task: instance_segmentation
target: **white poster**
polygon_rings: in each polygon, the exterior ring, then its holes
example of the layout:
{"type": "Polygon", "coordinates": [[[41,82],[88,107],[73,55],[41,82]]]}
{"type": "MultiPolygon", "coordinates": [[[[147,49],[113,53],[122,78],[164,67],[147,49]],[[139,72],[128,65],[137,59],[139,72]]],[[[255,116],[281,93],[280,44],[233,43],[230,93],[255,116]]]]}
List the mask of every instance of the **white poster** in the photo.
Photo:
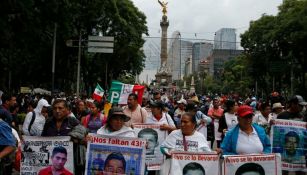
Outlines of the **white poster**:
{"type": "Polygon", "coordinates": [[[172,155],[170,174],[171,175],[219,175],[219,155],[215,154],[208,154],[196,152],[173,152],[172,155]]]}
{"type": "Polygon", "coordinates": [[[280,153],[282,158],[282,169],[289,171],[303,171],[307,172],[306,164],[307,146],[307,131],[306,129],[307,123],[305,122],[286,120],[275,120],[275,124],[271,127],[271,134],[272,152],[276,153],[280,153]]]}
{"type": "Polygon", "coordinates": [[[224,160],[222,164],[222,175],[243,175],[247,174],[264,175],[281,175],[281,163],[280,154],[257,154],[253,155],[242,155],[224,156],[224,160]]]}
{"type": "Polygon", "coordinates": [[[160,146],[161,144],[165,139],[167,135],[167,131],[164,131],[160,130],[160,125],[154,124],[134,124],[133,126],[135,131],[136,131],[138,138],[141,138],[146,139],[147,143],[146,150],[146,161],[147,169],[150,170],[160,170],[160,168],[164,161],[164,157],[160,150],[160,146]]]}
{"type": "Polygon", "coordinates": [[[52,173],[51,169],[56,169],[60,172],[64,172],[68,174],[74,174],[74,167],[73,148],[73,144],[70,140],[70,136],[48,137],[27,136],[23,136],[24,142],[22,142],[21,148],[22,152],[20,174],[23,175],[29,175],[27,174],[36,175],[42,175],[50,172],[52,173]]]}

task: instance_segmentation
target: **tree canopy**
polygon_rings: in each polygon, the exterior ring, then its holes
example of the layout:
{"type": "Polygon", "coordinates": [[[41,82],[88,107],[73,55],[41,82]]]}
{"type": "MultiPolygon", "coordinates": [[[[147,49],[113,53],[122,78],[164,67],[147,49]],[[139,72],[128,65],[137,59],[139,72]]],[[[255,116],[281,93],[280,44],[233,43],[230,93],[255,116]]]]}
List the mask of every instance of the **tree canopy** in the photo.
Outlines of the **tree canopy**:
{"type": "Polygon", "coordinates": [[[55,88],[69,92],[74,92],[77,72],[77,63],[78,47],[70,47],[65,44],[69,40],[73,40],[76,44],[81,34],[82,44],[81,69],[81,89],[86,90],[99,82],[104,86],[106,76],[108,81],[125,73],[132,74],[140,73],[144,66],[144,54],[141,49],[144,42],[142,35],[147,33],[146,18],[144,14],[138,10],[130,0],[108,0],[104,1],[98,0],[35,0],[13,1],[4,0],[0,2],[0,7],[3,14],[0,18],[0,85],[5,90],[17,89],[21,86],[38,86],[51,89],[52,52],[53,38],[56,28],[56,41],[55,88]],[[100,35],[107,36],[114,36],[114,54],[88,53],[86,48],[88,35],[100,35]]]}

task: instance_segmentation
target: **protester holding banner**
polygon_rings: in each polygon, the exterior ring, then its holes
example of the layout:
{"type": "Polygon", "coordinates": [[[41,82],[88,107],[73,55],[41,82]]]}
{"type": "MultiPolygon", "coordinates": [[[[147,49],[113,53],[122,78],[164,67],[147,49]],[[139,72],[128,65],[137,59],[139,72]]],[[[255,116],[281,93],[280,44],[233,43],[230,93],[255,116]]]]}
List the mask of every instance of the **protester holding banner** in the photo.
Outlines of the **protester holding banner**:
{"type": "Polygon", "coordinates": [[[123,109],[118,107],[114,107],[109,111],[109,115],[107,119],[106,124],[97,131],[97,134],[111,136],[131,137],[136,137],[135,131],[131,129],[131,128],[124,125],[124,123],[129,121],[130,119],[130,117],[129,117],[123,113],[123,109]]]}
{"type": "Polygon", "coordinates": [[[219,126],[218,131],[222,133],[222,141],[225,136],[226,132],[230,130],[236,126],[238,122],[237,119],[236,113],[238,108],[238,103],[231,99],[229,99],[225,102],[225,106],[224,113],[220,120],[219,121],[219,126]]]}
{"type": "Polygon", "coordinates": [[[249,154],[254,154],[271,153],[271,146],[270,141],[265,132],[264,128],[256,124],[252,124],[252,120],[254,115],[251,106],[243,105],[238,108],[237,114],[238,116],[238,122],[237,126],[232,129],[233,130],[228,131],[221,145],[221,148],[224,155],[249,154]]]}
{"type": "Polygon", "coordinates": [[[151,101],[150,104],[151,110],[151,114],[147,119],[146,123],[151,124],[160,124],[160,128],[161,130],[165,130],[169,132],[169,133],[174,130],[176,130],[176,126],[175,126],[174,122],[168,113],[163,112],[164,105],[162,101],[160,100],[154,100],[156,101],[151,101]]]}
{"type": "Polygon", "coordinates": [[[97,133],[97,130],[102,127],[105,123],[107,119],[107,117],[106,117],[101,113],[103,104],[97,101],[93,101],[95,102],[89,102],[88,105],[89,107],[91,112],[86,117],[81,120],[82,124],[85,128],[87,128],[89,133],[97,133]]]}
{"type": "MultiPolygon", "coordinates": [[[[303,115],[301,113],[303,109],[307,104],[303,98],[303,97],[299,95],[294,95],[296,96],[291,97],[289,101],[288,102],[288,109],[283,112],[280,113],[277,117],[277,119],[281,119],[298,121],[302,121],[307,122],[303,115]]],[[[296,146],[294,145],[298,145],[299,141],[293,132],[286,137],[286,142],[285,146],[287,147],[285,151],[282,155],[283,162],[284,161],[290,163],[295,163],[296,160],[297,161],[303,161],[300,159],[296,155],[296,148],[290,148],[296,146]],[[291,162],[294,160],[290,157],[294,157],[296,156],[296,158],[294,162],[291,162]]],[[[296,171],[296,175],[301,175],[306,173],[301,171],[296,171]]],[[[285,170],[283,170],[283,175],[288,175],[289,171],[285,170]]],[[[305,157],[305,162],[307,162],[306,159],[306,154],[305,157]]],[[[271,122],[274,123],[275,121],[271,122]]]]}
{"type": "Polygon", "coordinates": [[[191,113],[186,113],[182,116],[181,123],[181,129],[173,131],[165,140],[161,145],[161,152],[167,156],[170,156],[172,151],[182,151],[199,152],[203,151],[210,152],[211,150],[205,137],[200,133],[195,130],[197,125],[197,122],[195,116],[191,113]]]}
{"type": "Polygon", "coordinates": [[[85,161],[84,158],[85,154],[85,150],[83,145],[85,136],[86,136],[87,130],[81,125],[77,119],[73,117],[69,117],[69,109],[67,101],[62,99],[58,99],[53,102],[53,117],[47,120],[44,127],[43,131],[42,136],[71,136],[72,140],[74,143],[74,148],[75,168],[77,172],[83,172],[84,170],[85,161]]]}
{"type": "Polygon", "coordinates": [[[267,134],[269,135],[269,115],[271,111],[271,108],[269,103],[264,102],[260,105],[259,109],[260,107],[260,113],[256,114],[253,118],[253,123],[255,123],[261,126],[265,129],[267,134]]]}
{"type": "Polygon", "coordinates": [[[122,109],[124,109],[125,116],[126,115],[132,119],[125,123],[125,125],[130,127],[133,126],[134,123],[146,123],[147,115],[148,117],[147,111],[140,106],[140,104],[138,104],[138,95],[134,93],[130,93],[132,94],[129,94],[127,102],[127,106],[126,106],[122,109]]]}

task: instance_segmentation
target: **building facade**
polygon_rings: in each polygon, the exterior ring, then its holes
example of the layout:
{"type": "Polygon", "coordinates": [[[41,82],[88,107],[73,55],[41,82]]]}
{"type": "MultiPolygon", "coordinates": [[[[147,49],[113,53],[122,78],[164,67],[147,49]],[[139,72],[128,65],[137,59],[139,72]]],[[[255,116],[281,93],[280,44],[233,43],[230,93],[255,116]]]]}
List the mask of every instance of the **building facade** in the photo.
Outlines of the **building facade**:
{"type": "Polygon", "coordinates": [[[223,28],[215,32],[214,43],[214,49],[223,49],[236,50],[236,30],[233,28],[223,28]]]}
{"type": "Polygon", "coordinates": [[[198,72],[200,68],[199,65],[202,60],[204,60],[212,54],[213,44],[204,42],[197,42],[193,44],[192,61],[192,72],[198,72]]]}

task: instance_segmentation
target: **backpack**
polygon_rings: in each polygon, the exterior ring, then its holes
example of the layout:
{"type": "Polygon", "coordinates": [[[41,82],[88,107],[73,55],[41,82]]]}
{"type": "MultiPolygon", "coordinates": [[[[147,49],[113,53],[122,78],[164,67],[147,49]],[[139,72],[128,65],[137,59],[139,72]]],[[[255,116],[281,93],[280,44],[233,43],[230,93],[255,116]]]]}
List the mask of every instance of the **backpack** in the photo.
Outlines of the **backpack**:
{"type": "Polygon", "coordinates": [[[30,123],[28,127],[29,134],[31,135],[30,131],[33,124],[35,120],[36,116],[35,111],[32,112],[32,117],[30,123]]]}

